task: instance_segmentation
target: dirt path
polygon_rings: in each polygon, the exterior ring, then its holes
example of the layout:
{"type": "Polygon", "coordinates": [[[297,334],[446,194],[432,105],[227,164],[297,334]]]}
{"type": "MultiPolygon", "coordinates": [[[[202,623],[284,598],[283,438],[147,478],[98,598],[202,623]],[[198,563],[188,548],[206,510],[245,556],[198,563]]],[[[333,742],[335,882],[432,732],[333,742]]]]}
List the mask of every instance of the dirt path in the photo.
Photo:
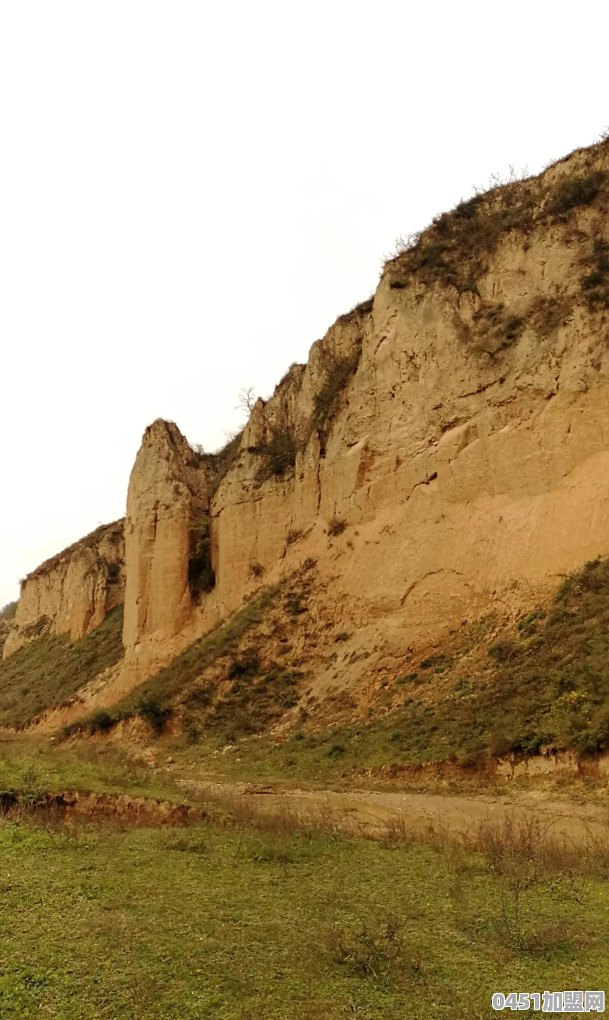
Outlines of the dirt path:
{"type": "Polygon", "coordinates": [[[582,843],[591,837],[609,839],[609,808],[553,797],[540,790],[522,792],[508,796],[479,795],[472,796],[384,791],[350,791],[346,792],[293,789],[277,789],[270,786],[242,783],[223,783],[208,781],[185,781],[186,787],[221,802],[238,805],[256,802],[256,808],[271,813],[290,811],[301,817],[320,817],[342,829],[370,834],[382,831],[395,819],[416,831],[429,827],[455,834],[469,830],[484,822],[500,822],[505,818],[536,819],[549,834],[582,843]]]}

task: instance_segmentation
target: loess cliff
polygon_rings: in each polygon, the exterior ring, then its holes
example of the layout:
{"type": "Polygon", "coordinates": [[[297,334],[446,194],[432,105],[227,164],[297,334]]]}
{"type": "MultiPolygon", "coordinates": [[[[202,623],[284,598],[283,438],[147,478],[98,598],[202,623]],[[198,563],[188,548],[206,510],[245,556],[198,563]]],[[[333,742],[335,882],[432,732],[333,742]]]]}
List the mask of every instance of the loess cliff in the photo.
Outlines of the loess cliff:
{"type": "Polygon", "coordinates": [[[296,627],[301,658],[316,647],[315,683],[321,692],[335,682],[357,690],[377,663],[434,645],[465,620],[473,620],[492,606],[508,617],[555,588],[562,576],[609,549],[609,142],[573,153],[536,178],[515,182],[476,197],[441,216],[386,263],[374,297],[343,316],[312,346],[307,365],[293,365],[268,401],[257,401],[243,433],[218,455],[194,452],[175,424],[157,420],[146,430],[130,480],[125,523],[102,528],[26,577],[14,621],[9,626],[4,651],[6,658],[42,631],[80,638],[99,625],[112,607],[124,599],[124,660],[91,700],[92,707],[111,705],[241,608],[246,601],[306,569],[314,574],[311,613],[296,627]],[[348,635],[349,668],[325,661],[338,633],[348,635]]]}
{"type": "Polygon", "coordinates": [[[123,520],[101,527],[41,565],[22,582],[20,595],[15,614],[7,631],[4,647],[4,658],[8,657],[35,638],[45,634],[68,634],[73,641],[89,633],[101,624],[109,610],[124,602],[124,553],[123,520]]]}

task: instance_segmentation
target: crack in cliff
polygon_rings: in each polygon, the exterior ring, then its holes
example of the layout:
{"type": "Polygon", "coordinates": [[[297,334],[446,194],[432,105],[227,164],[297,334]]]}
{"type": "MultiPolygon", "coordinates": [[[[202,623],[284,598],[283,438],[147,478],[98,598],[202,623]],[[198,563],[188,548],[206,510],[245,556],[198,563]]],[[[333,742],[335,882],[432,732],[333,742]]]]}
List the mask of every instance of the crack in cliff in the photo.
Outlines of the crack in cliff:
{"type": "Polygon", "coordinates": [[[406,601],[414,589],[428,578],[432,576],[451,573],[459,577],[463,577],[463,573],[452,568],[439,568],[437,569],[428,571],[421,577],[415,580],[406,590],[400,601],[400,606],[403,606],[406,601]]]}
{"type": "Polygon", "coordinates": [[[140,630],[140,636],[147,633],[148,629],[148,619],[150,603],[150,574],[152,562],[154,554],[154,548],[157,532],[159,508],[158,500],[154,505],[154,514],[152,522],[150,545],[150,551],[147,574],[147,587],[144,606],[144,616],[140,630]]]}
{"type": "Polygon", "coordinates": [[[426,486],[438,478],[438,474],[437,471],[427,476],[424,480],[416,483],[411,489],[406,498],[404,502],[408,502],[416,489],[422,486],[426,486]]]}
{"type": "Polygon", "coordinates": [[[458,395],[458,399],[463,399],[475,395],[479,395],[498,383],[501,384],[505,381],[505,376],[502,375],[488,383],[479,385],[475,390],[458,395]]]}

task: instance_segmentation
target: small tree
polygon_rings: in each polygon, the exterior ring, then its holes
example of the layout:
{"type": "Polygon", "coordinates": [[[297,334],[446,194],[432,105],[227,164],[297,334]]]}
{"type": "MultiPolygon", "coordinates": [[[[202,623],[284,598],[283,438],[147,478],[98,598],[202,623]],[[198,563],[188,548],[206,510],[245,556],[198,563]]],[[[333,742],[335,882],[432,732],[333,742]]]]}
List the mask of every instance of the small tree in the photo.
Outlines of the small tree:
{"type": "Polygon", "coordinates": [[[250,415],[255,405],[257,398],[254,387],[250,387],[249,387],[239,389],[238,400],[238,404],[236,408],[245,412],[250,415]]]}

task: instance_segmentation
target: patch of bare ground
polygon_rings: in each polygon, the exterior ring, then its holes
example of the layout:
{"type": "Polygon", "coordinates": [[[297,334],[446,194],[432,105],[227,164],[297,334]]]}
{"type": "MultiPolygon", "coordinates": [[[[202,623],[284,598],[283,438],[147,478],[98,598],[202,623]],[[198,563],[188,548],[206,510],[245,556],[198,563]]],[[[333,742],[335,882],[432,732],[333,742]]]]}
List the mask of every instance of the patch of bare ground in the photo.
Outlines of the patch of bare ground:
{"type": "Polygon", "coordinates": [[[202,798],[204,803],[225,809],[228,817],[242,823],[291,831],[309,827],[384,840],[401,833],[404,839],[420,841],[436,840],[472,843],[496,831],[529,831],[537,843],[550,847],[562,846],[576,848],[586,847],[605,854],[609,865],[609,810],[605,806],[552,797],[538,790],[525,791],[515,796],[452,796],[448,794],[414,793],[364,790],[340,791],[330,790],[279,789],[271,785],[184,781],[184,788],[202,798]]]}
{"type": "Polygon", "coordinates": [[[109,822],[130,827],[156,826],[160,825],[177,826],[192,824],[205,818],[206,812],[193,806],[122,794],[94,793],[82,793],[75,791],[67,791],[56,793],[26,793],[3,790],[0,794],[0,816],[12,820],[30,817],[50,823],[74,820],[89,822],[109,822]]]}

